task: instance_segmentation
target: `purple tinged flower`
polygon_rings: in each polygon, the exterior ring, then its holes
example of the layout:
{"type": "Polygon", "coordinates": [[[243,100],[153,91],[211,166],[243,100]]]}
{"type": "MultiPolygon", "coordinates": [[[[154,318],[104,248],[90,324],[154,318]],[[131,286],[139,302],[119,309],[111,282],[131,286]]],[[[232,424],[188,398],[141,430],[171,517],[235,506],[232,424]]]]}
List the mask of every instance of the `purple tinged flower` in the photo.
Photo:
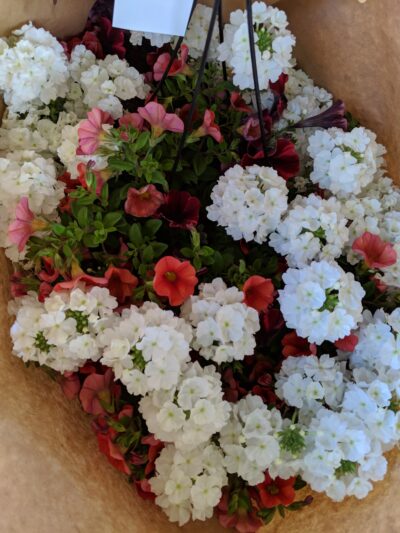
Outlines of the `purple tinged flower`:
{"type": "Polygon", "coordinates": [[[345,115],[345,105],[343,101],[337,100],[331,107],[319,114],[305,119],[300,121],[293,126],[296,128],[302,128],[317,127],[327,129],[334,127],[340,128],[346,131],[348,124],[347,120],[344,115],[345,115]]]}

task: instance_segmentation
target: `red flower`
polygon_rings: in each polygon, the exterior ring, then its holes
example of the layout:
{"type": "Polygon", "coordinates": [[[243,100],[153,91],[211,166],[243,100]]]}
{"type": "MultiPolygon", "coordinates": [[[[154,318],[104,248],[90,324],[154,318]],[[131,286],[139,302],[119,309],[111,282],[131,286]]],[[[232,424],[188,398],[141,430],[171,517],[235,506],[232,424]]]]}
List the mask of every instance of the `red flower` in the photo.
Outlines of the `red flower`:
{"type": "Polygon", "coordinates": [[[154,214],[164,202],[164,195],[159,191],[156,188],[153,184],[144,186],[140,189],[131,188],[128,190],[127,199],[125,203],[125,212],[136,217],[148,217],[154,214]]]}
{"type": "Polygon", "coordinates": [[[315,344],[310,344],[305,338],[299,337],[295,331],[291,331],[293,332],[288,333],[283,337],[282,342],[283,347],[282,354],[285,358],[292,356],[316,355],[317,351],[315,344]]]}
{"type": "Polygon", "coordinates": [[[50,283],[54,282],[60,275],[60,274],[59,270],[55,269],[54,266],[53,260],[51,258],[43,257],[42,260],[43,266],[42,270],[38,273],[38,278],[42,281],[50,283]]]}
{"type": "Polygon", "coordinates": [[[109,367],[104,374],[92,373],[86,378],[82,386],[79,396],[83,410],[88,413],[94,415],[102,415],[113,410],[113,402],[114,398],[118,398],[120,394],[120,387],[114,383],[114,375],[111,369],[109,367]]]}
{"type": "Polygon", "coordinates": [[[106,124],[112,125],[114,121],[109,113],[105,112],[98,108],[94,108],[86,114],[88,118],[82,121],[81,122],[78,129],[79,147],[81,154],[90,155],[95,153],[100,144],[102,139],[105,135],[105,131],[103,127],[106,124]]]}
{"type": "Polygon", "coordinates": [[[126,54],[126,50],[124,42],[125,40],[125,34],[123,30],[119,29],[113,27],[111,20],[107,17],[100,17],[98,21],[100,25],[97,29],[98,29],[98,34],[103,48],[106,54],[116,54],[120,59],[124,59],[126,54]]]}
{"type": "Polygon", "coordinates": [[[259,312],[266,311],[274,299],[275,288],[271,280],[258,275],[254,275],[249,277],[243,286],[244,298],[244,303],[250,307],[254,308],[259,312]]]}
{"type": "MultiPolygon", "coordinates": [[[[179,74],[188,75],[192,72],[190,68],[187,64],[187,60],[189,55],[189,50],[186,45],[182,45],[180,51],[179,57],[174,60],[168,74],[168,78],[169,77],[177,76],[179,74]]],[[[167,68],[171,58],[170,54],[168,52],[160,55],[155,63],[153,68],[154,80],[159,81],[162,79],[163,75],[167,68]]]]}
{"type": "Polygon", "coordinates": [[[256,510],[252,508],[250,499],[247,495],[238,498],[238,503],[235,510],[233,512],[230,508],[230,499],[229,488],[224,488],[222,497],[216,509],[217,516],[221,525],[226,528],[234,528],[241,533],[256,533],[263,525],[263,521],[259,518],[258,518],[256,510]]]}
{"type": "Polygon", "coordinates": [[[353,352],[358,343],[359,338],[358,337],[358,336],[354,334],[350,334],[350,335],[336,341],[335,342],[334,344],[337,349],[348,352],[353,352]]]}
{"type": "Polygon", "coordinates": [[[198,282],[196,275],[196,271],[189,261],[181,261],[171,256],[166,256],[159,260],[155,267],[155,275],[153,283],[153,288],[157,295],[167,297],[171,306],[176,306],[180,305],[189,297],[194,293],[194,289],[198,282]]]}
{"type": "Polygon", "coordinates": [[[369,232],[365,232],[364,234],[356,239],[352,245],[352,249],[363,257],[366,264],[369,268],[380,269],[390,266],[396,263],[397,259],[397,254],[392,244],[384,241],[380,237],[369,232]]]}
{"type": "Polygon", "coordinates": [[[157,213],[158,216],[168,221],[170,227],[174,228],[191,229],[198,225],[199,213],[201,205],[200,201],[195,197],[184,191],[170,191],[165,197],[164,203],[162,204],[157,213]]]}
{"type": "Polygon", "coordinates": [[[50,284],[46,282],[42,282],[39,287],[38,296],[38,300],[43,303],[48,296],[52,293],[53,289],[53,288],[50,284]]]}
{"type": "Polygon", "coordinates": [[[60,385],[63,392],[67,399],[72,400],[78,397],[81,387],[78,373],[74,372],[65,372],[60,379],[60,385]]]}
{"type": "Polygon", "coordinates": [[[268,472],[265,475],[265,481],[261,484],[257,485],[257,498],[260,508],[270,509],[279,505],[287,506],[294,502],[295,496],[294,484],[296,478],[292,477],[286,480],[279,478],[274,479],[273,481],[268,472]]]}
{"type": "MultiPolygon", "coordinates": [[[[274,168],[283,179],[287,180],[297,176],[300,170],[300,160],[295,148],[295,145],[289,140],[284,138],[280,138],[273,149],[268,153],[265,159],[265,164],[274,168]]],[[[264,155],[262,150],[258,150],[254,156],[248,153],[243,156],[241,163],[244,166],[249,166],[257,163],[260,159],[264,159],[264,155]]]]}
{"type": "Polygon", "coordinates": [[[82,283],[86,285],[86,287],[95,286],[105,287],[108,285],[108,281],[105,277],[101,277],[91,276],[85,273],[81,273],[72,279],[62,282],[57,283],[54,287],[55,292],[56,291],[72,290],[82,283]]]}
{"type": "Polygon", "coordinates": [[[31,236],[36,232],[44,230],[48,227],[48,223],[42,219],[36,218],[34,214],[30,209],[28,199],[27,197],[22,197],[17,205],[15,215],[15,220],[9,225],[8,232],[8,237],[10,241],[18,246],[18,251],[22,252],[31,236]]]}
{"type": "Polygon", "coordinates": [[[262,325],[265,332],[270,333],[275,332],[283,328],[285,323],[282,313],[277,309],[270,309],[262,316],[262,325]]]}
{"type": "Polygon", "coordinates": [[[194,138],[200,137],[209,136],[208,135],[212,137],[219,143],[223,142],[223,137],[220,130],[219,126],[215,122],[215,113],[210,110],[206,110],[204,115],[203,124],[192,134],[194,138]]]}
{"type": "Polygon", "coordinates": [[[24,284],[23,281],[23,277],[22,273],[18,272],[14,272],[11,277],[10,280],[10,288],[11,294],[13,298],[16,298],[27,295],[27,288],[24,284]]]}
{"type": "Polygon", "coordinates": [[[138,286],[138,278],[131,273],[128,269],[114,267],[111,264],[103,276],[109,281],[107,286],[112,296],[116,297],[119,303],[122,304],[133,295],[133,290],[138,286]]]}
{"type": "Polygon", "coordinates": [[[156,138],[160,136],[165,131],[169,131],[177,133],[182,133],[184,130],[184,124],[181,118],[174,113],[167,113],[164,107],[160,104],[156,102],[150,102],[143,107],[138,108],[138,113],[151,127],[152,135],[156,138]]]}
{"type": "Polygon", "coordinates": [[[247,105],[240,92],[232,92],[230,98],[230,102],[232,107],[237,111],[248,114],[252,112],[252,108],[247,105]]]}

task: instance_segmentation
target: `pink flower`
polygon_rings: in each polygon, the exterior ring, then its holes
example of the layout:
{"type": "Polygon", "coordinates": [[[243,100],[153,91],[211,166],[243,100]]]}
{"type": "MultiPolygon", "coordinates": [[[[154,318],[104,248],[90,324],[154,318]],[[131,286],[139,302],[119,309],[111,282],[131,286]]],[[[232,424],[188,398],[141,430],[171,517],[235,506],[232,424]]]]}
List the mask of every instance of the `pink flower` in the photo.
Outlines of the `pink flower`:
{"type": "Polygon", "coordinates": [[[365,232],[364,234],[356,239],[352,245],[352,249],[363,257],[366,264],[369,268],[380,269],[390,266],[396,263],[397,259],[397,254],[392,244],[384,241],[380,237],[369,232],[365,232]]]}
{"type": "Polygon", "coordinates": [[[223,137],[220,130],[219,126],[215,122],[215,113],[210,110],[206,110],[205,113],[202,126],[196,130],[193,134],[194,137],[201,137],[209,135],[215,139],[219,143],[223,142],[223,137]]]}
{"type": "Polygon", "coordinates": [[[136,217],[148,217],[154,214],[164,202],[164,195],[159,191],[156,188],[152,183],[139,189],[131,188],[128,191],[127,199],[125,203],[125,212],[136,217]]]}
{"type": "Polygon", "coordinates": [[[29,208],[29,202],[27,197],[22,197],[19,202],[16,208],[16,219],[9,225],[8,232],[8,237],[10,241],[18,246],[18,251],[21,252],[24,250],[25,246],[29,239],[35,232],[44,230],[48,227],[48,223],[41,219],[36,218],[33,212],[29,208]]]}
{"type": "Polygon", "coordinates": [[[78,397],[81,387],[78,373],[72,372],[65,372],[60,379],[60,385],[64,394],[68,398],[66,399],[72,400],[78,397]]]}
{"type": "Polygon", "coordinates": [[[151,125],[152,133],[155,138],[159,137],[164,131],[169,131],[177,133],[182,133],[184,130],[184,122],[175,114],[171,113],[167,113],[165,109],[162,105],[155,102],[150,102],[144,107],[137,108],[139,115],[147,122],[151,125]]]}
{"type": "MultiPolygon", "coordinates": [[[[189,75],[193,72],[187,64],[188,54],[189,56],[189,50],[186,45],[182,45],[180,51],[179,57],[174,60],[168,74],[169,77],[177,76],[178,74],[189,75]]],[[[153,70],[154,77],[155,81],[159,81],[162,79],[163,75],[167,68],[171,58],[170,54],[168,52],[160,55],[154,65],[153,70]]]]}
{"type": "Polygon", "coordinates": [[[119,123],[120,127],[125,127],[127,128],[132,127],[140,131],[142,131],[144,123],[144,121],[142,117],[137,113],[128,113],[124,115],[119,119],[119,123]]]}
{"type": "Polygon", "coordinates": [[[114,375],[111,369],[107,369],[104,374],[91,373],[85,380],[79,395],[82,406],[85,412],[94,415],[106,414],[108,412],[113,411],[113,404],[114,398],[118,397],[120,393],[120,387],[114,383],[114,375]]]}
{"type": "Polygon", "coordinates": [[[89,275],[83,272],[70,280],[58,283],[54,286],[54,290],[58,292],[66,290],[72,290],[77,287],[81,284],[85,284],[86,287],[94,286],[105,287],[108,285],[109,281],[106,277],[98,277],[89,275]]]}
{"type": "Polygon", "coordinates": [[[104,124],[108,124],[112,125],[114,121],[109,113],[105,112],[98,108],[95,108],[87,113],[88,118],[82,121],[79,126],[78,130],[79,144],[79,148],[82,154],[89,155],[95,153],[100,144],[102,137],[104,137],[105,133],[103,126],[104,124]]]}

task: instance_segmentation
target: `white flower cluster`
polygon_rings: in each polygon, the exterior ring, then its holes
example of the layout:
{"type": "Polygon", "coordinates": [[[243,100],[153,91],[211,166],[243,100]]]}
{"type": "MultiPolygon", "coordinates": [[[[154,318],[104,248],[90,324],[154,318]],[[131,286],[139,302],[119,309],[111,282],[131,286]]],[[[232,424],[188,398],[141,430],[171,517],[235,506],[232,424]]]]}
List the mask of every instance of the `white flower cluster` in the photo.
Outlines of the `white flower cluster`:
{"type": "Polygon", "coordinates": [[[65,96],[67,91],[68,71],[67,57],[61,44],[49,32],[33,27],[30,22],[18,30],[14,31],[8,43],[4,40],[0,40],[0,89],[3,93],[5,102],[12,112],[21,113],[28,111],[33,107],[39,107],[44,104],[49,104],[51,100],[65,96]]]}
{"type": "Polygon", "coordinates": [[[385,379],[378,379],[376,373],[372,372],[367,380],[363,369],[353,375],[355,382],[350,381],[351,374],[345,371],[346,362],[340,363],[328,356],[323,356],[319,359],[312,356],[290,357],[283,364],[282,369],[278,376],[277,389],[278,395],[290,405],[298,407],[299,423],[286,427],[286,433],[290,439],[281,439],[281,456],[270,469],[270,474],[286,477],[298,473],[317,492],[324,492],[335,501],[341,501],[346,496],[352,495],[363,499],[373,487],[371,481],[381,480],[386,473],[387,463],[383,453],[394,446],[400,438],[400,415],[389,408],[392,394],[385,379]],[[295,451],[288,448],[297,437],[298,445],[295,451]],[[330,406],[332,410],[326,408],[324,404],[330,406]]]}
{"type": "Polygon", "coordinates": [[[310,137],[308,151],[313,161],[313,169],[310,176],[313,183],[317,184],[322,188],[327,189],[340,197],[344,197],[350,194],[359,194],[367,185],[371,183],[376,175],[382,175],[383,156],[385,149],[376,142],[376,134],[362,127],[358,127],[349,132],[345,132],[338,128],[331,128],[325,131],[318,131],[310,137]]]}
{"type": "Polygon", "coordinates": [[[207,206],[208,218],[226,228],[226,232],[235,240],[244,239],[248,242],[253,240],[260,244],[266,242],[269,234],[276,230],[287,208],[287,199],[288,191],[285,180],[272,168],[255,165],[246,168],[236,165],[226,171],[224,175],[220,177],[211,194],[212,205],[207,206]]]}
{"type": "MultiPolygon", "coordinates": [[[[210,23],[212,8],[198,3],[194,11],[186,32],[183,43],[188,46],[190,57],[197,59],[201,57],[203,53],[210,23]]],[[[175,41],[174,36],[147,32],[139,32],[135,31],[131,32],[130,43],[136,46],[142,44],[143,38],[148,39],[153,46],[160,48],[165,44],[175,41]]],[[[208,55],[208,60],[216,60],[218,53],[218,29],[215,25],[208,55]]]]}
{"type": "MultiPolygon", "coordinates": [[[[281,74],[293,65],[292,51],[295,43],[295,38],[287,28],[288,23],[286,15],[283,11],[267,5],[263,2],[254,2],[252,6],[254,29],[255,50],[260,87],[267,88],[270,81],[276,82],[281,74]]],[[[247,15],[245,11],[238,10],[231,13],[230,18],[230,24],[225,24],[224,35],[224,41],[219,47],[219,61],[226,61],[228,66],[233,70],[233,82],[241,89],[254,89],[253,71],[251,62],[247,15]]]]}
{"type": "Polygon", "coordinates": [[[88,360],[96,361],[100,358],[101,353],[98,341],[98,335],[112,315],[114,309],[118,306],[116,299],[110,295],[108,289],[95,287],[86,292],[80,288],[74,289],[70,292],[54,292],[41,304],[37,299],[36,293],[19,298],[16,319],[11,329],[11,336],[13,341],[14,353],[25,362],[33,361],[51,368],[62,373],[69,371],[76,371],[88,360]]]}
{"type": "Polygon", "coordinates": [[[235,287],[228,288],[221,278],[216,278],[212,283],[201,285],[199,295],[190,297],[182,307],[182,315],[194,328],[192,347],[196,350],[205,358],[219,364],[243,359],[247,355],[252,355],[256,344],[255,339],[255,333],[260,329],[259,316],[256,310],[243,303],[244,295],[235,287]]]}
{"type": "Polygon", "coordinates": [[[181,527],[190,520],[205,520],[211,517],[215,508],[222,496],[222,489],[227,483],[227,476],[223,464],[223,455],[218,447],[211,443],[193,449],[189,452],[178,450],[172,445],[167,445],[161,452],[155,463],[156,476],[150,479],[150,484],[153,492],[157,495],[156,502],[166,513],[172,522],[178,522],[181,527]]]}
{"type": "Polygon", "coordinates": [[[224,465],[229,474],[237,474],[252,486],[264,482],[265,472],[272,463],[279,458],[280,447],[277,435],[282,426],[282,418],[280,412],[276,409],[269,410],[260,397],[249,394],[237,403],[233,405],[230,419],[220,433],[219,442],[224,453],[224,465]]]}
{"type": "Polygon", "coordinates": [[[119,59],[117,55],[109,55],[103,60],[98,60],[92,52],[88,50],[82,45],[77,45],[72,52],[69,68],[72,79],[83,92],[83,101],[89,109],[97,107],[111,114],[115,120],[123,115],[123,107],[121,101],[137,98],[145,99],[149,88],[144,82],[144,77],[125,60],[119,59]]]}
{"type": "Polygon", "coordinates": [[[348,220],[343,216],[340,202],[334,197],[325,200],[315,194],[311,194],[307,197],[297,196],[291,204],[283,220],[278,226],[275,233],[270,235],[270,244],[276,252],[286,257],[289,267],[303,268],[312,261],[324,259],[328,260],[338,258],[342,253],[345,245],[349,238],[349,232],[347,228],[348,220]]]}
{"type": "Polygon", "coordinates": [[[164,390],[168,391],[176,386],[190,359],[189,354],[190,350],[189,343],[192,337],[191,328],[181,319],[174,317],[172,311],[162,310],[154,303],[145,303],[140,309],[133,305],[128,309],[124,309],[121,316],[115,315],[114,322],[101,334],[100,341],[104,343],[104,351],[101,362],[105,365],[112,368],[116,377],[125,385],[130,394],[143,396],[149,392],[164,390]]]}
{"type": "Polygon", "coordinates": [[[180,450],[189,451],[206,442],[224,427],[229,417],[230,409],[230,404],[223,399],[221,376],[212,364],[203,368],[197,363],[190,363],[176,386],[167,391],[160,390],[148,394],[140,400],[139,409],[143,416],[150,432],[155,434],[157,438],[165,442],[172,443],[180,450]]]}
{"type": "Polygon", "coordinates": [[[0,158],[0,246],[7,248],[7,254],[10,259],[17,260],[22,257],[18,252],[16,246],[9,242],[7,232],[9,224],[14,220],[16,207],[21,197],[27,197],[29,201],[29,207],[34,214],[39,215],[53,216],[58,204],[64,193],[63,184],[56,179],[56,168],[53,160],[40,157],[31,151],[20,151],[6,154],[6,158],[0,158]]]}
{"type": "Polygon", "coordinates": [[[348,335],[362,319],[362,302],[365,292],[360,283],[355,281],[353,273],[347,273],[335,262],[322,261],[313,263],[301,269],[290,269],[283,275],[284,289],[279,291],[279,302],[287,327],[295,329],[299,336],[306,338],[311,342],[321,344],[327,340],[333,342],[348,335]]]}

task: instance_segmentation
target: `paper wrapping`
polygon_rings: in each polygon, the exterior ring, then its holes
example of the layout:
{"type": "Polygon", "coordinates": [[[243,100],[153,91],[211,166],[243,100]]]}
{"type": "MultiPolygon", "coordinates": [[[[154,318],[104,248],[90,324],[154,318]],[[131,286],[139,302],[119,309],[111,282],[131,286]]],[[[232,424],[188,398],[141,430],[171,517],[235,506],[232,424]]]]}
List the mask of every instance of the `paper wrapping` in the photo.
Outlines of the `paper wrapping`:
{"type": "MultiPolygon", "coordinates": [[[[215,533],[224,531],[215,520],[187,525],[182,529],[170,523],[154,504],[141,500],[122,474],[114,470],[100,453],[89,420],[76,403],[65,399],[58,386],[40,370],[26,369],[21,361],[11,355],[6,306],[9,297],[7,265],[4,255],[0,254],[0,441],[0,500],[2,504],[0,533],[120,533],[125,530],[131,533],[215,533]]],[[[379,135],[379,140],[387,145],[389,152],[388,161],[394,177],[398,176],[398,148],[396,140],[400,123],[394,97],[400,75],[399,53],[400,41],[397,30],[400,22],[400,8],[393,12],[394,0],[370,0],[361,5],[355,0],[282,0],[281,5],[288,13],[292,29],[298,38],[297,55],[301,66],[319,83],[347,102],[352,112],[379,135]]],[[[400,486],[400,458],[393,451],[389,457],[389,473],[383,482],[376,483],[374,491],[363,501],[347,498],[342,504],[335,504],[322,495],[315,495],[314,504],[300,512],[290,513],[284,521],[278,516],[262,532],[279,533],[395,533],[400,532],[400,515],[397,491],[400,486]]],[[[58,0],[55,6],[53,0],[0,0],[0,34],[4,34],[28,20],[32,20],[61,36],[73,34],[83,27],[92,0],[58,0]]],[[[242,0],[229,0],[229,8],[244,7],[242,0]]]]}

